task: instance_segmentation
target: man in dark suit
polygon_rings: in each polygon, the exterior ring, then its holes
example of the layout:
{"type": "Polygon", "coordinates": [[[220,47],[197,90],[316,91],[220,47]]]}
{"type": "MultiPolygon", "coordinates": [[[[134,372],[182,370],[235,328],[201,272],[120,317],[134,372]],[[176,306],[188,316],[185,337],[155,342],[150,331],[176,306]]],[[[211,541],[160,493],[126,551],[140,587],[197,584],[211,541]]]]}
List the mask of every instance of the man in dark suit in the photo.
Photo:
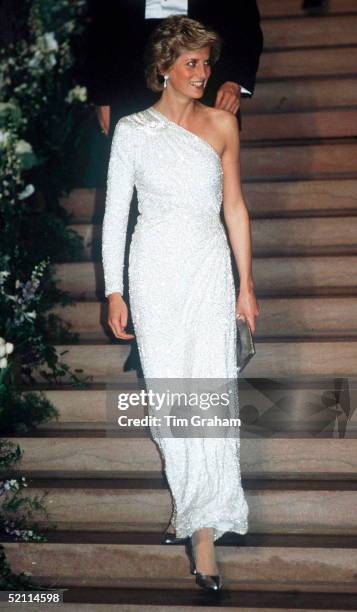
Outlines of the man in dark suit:
{"type": "Polygon", "coordinates": [[[255,0],[224,0],[220,2],[212,0],[88,0],[90,22],[84,80],[88,90],[89,100],[97,106],[99,120],[104,131],[112,136],[116,122],[121,116],[142,110],[153,104],[159,96],[147,88],[145,83],[143,53],[149,34],[163,18],[172,14],[186,14],[217,31],[223,39],[223,47],[221,57],[214,67],[201,102],[231,111],[240,100],[240,95],[253,96],[256,75],[263,44],[263,37],[260,25],[260,17],[255,0]]]}

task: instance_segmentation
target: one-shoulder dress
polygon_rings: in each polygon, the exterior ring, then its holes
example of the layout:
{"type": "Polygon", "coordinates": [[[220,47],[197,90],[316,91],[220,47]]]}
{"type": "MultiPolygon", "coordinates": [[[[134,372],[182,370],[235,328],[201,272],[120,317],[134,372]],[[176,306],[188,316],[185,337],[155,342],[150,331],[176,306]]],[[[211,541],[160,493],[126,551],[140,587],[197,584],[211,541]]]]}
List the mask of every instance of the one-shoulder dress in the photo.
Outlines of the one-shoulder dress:
{"type": "MultiPolygon", "coordinates": [[[[134,186],[137,191],[139,216],[131,240],[129,258],[129,290],[132,319],[145,379],[183,378],[188,379],[236,379],[238,384],[236,337],[235,289],[229,247],[220,215],[223,196],[223,170],[220,155],[207,141],[168,118],[153,106],[144,110],[124,116],[116,124],[112,142],[108,170],[106,200],[102,237],[102,255],[106,296],[114,292],[123,293],[123,266],[128,217],[134,186]]],[[[152,434],[163,456],[166,474],[173,501],[171,523],[178,537],[187,537],[201,527],[213,527],[215,541],[227,531],[243,534],[248,531],[248,506],[241,483],[240,458],[240,437],[162,437],[152,434]]]]}

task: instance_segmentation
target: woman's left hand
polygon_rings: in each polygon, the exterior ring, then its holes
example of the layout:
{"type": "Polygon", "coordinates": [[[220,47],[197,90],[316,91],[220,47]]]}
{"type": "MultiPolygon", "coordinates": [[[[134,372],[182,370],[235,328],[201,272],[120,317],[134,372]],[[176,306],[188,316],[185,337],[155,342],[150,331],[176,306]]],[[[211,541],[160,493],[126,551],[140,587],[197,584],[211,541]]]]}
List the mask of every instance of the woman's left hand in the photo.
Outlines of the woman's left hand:
{"type": "Polygon", "coordinates": [[[257,302],[254,291],[253,289],[241,289],[238,296],[236,304],[236,317],[241,316],[246,319],[249,325],[251,331],[253,334],[256,330],[255,321],[255,317],[260,315],[260,308],[257,302]]]}

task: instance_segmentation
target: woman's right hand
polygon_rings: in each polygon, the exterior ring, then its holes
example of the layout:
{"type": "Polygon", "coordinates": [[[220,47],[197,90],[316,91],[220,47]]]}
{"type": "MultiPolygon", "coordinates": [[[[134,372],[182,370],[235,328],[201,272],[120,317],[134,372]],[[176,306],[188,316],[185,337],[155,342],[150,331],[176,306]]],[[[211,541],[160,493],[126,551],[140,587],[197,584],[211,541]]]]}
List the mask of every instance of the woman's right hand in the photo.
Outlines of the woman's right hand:
{"type": "Polygon", "coordinates": [[[116,337],[122,339],[127,340],[135,338],[135,334],[130,334],[124,331],[125,326],[126,327],[128,319],[128,309],[126,304],[121,294],[119,293],[113,293],[108,296],[109,307],[108,318],[108,323],[112,331],[116,337]]]}

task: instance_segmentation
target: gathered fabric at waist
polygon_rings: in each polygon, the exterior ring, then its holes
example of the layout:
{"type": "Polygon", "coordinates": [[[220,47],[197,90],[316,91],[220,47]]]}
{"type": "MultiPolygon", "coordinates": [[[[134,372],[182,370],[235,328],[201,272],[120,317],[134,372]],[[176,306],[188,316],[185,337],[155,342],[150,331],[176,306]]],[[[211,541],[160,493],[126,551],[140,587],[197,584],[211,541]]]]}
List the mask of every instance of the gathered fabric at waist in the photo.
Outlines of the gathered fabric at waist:
{"type": "Polygon", "coordinates": [[[163,227],[181,226],[188,227],[216,228],[217,229],[223,227],[219,214],[214,212],[210,213],[203,213],[200,211],[196,212],[179,209],[173,209],[169,211],[161,211],[160,214],[144,213],[138,215],[136,227],[140,228],[163,227]]]}
{"type": "Polygon", "coordinates": [[[219,215],[185,215],[178,213],[163,214],[159,217],[150,217],[143,215],[139,217],[133,233],[131,243],[132,251],[144,255],[156,253],[160,258],[164,253],[165,257],[181,258],[188,256],[194,256],[198,253],[228,253],[229,249],[226,233],[219,215]]]}

